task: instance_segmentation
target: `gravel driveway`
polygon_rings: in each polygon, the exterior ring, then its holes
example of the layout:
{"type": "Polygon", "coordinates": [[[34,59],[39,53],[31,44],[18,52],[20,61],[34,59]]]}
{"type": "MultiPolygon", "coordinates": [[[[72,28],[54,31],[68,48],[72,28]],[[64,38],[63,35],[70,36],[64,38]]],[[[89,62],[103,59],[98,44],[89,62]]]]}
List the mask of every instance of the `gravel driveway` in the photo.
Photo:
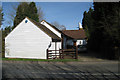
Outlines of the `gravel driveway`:
{"type": "Polygon", "coordinates": [[[82,80],[80,79],[87,80],[116,80],[120,79],[120,74],[118,72],[118,62],[116,61],[109,61],[93,62],[49,62],[27,61],[3,61],[2,72],[3,80],[9,79],[13,80],[14,77],[14,79],[23,80],[21,79],[34,80],[52,80],[82,80]]]}

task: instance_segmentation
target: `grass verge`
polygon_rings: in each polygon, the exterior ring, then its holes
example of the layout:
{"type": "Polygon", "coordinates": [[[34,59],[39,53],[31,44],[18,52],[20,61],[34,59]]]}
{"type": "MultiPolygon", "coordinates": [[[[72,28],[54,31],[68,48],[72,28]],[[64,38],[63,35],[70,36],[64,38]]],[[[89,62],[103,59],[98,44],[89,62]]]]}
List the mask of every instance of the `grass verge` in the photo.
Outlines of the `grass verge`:
{"type": "Polygon", "coordinates": [[[2,58],[3,62],[5,60],[18,61],[39,61],[52,62],[68,62],[79,61],[81,60],[73,59],[29,59],[17,58],[2,58]]]}

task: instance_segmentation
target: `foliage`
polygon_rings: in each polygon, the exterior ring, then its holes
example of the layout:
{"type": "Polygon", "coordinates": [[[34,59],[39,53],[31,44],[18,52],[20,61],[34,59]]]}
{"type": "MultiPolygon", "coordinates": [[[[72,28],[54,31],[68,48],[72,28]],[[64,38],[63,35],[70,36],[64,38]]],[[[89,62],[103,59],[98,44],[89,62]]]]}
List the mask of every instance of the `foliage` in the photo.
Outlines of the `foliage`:
{"type": "Polygon", "coordinates": [[[0,6],[0,27],[1,27],[3,19],[3,17],[2,8],[0,6]]]}
{"type": "Polygon", "coordinates": [[[4,47],[5,42],[3,33],[3,29],[2,28],[0,32],[2,32],[2,45],[1,43],[2,47],[2,51],[1,54],[2,52],[2,57],[4,57],[4,53],[5,49],[4,50],[5,46],[4,47]]]}
{"type": "Polygon", "coordinates": [[[14,28],[26,17],[28,17],[38,22],[39,22],[39,16],[37,12],[37,8],[34,2],[29,3],[29,4],[25,2],[24,2],[20,4],[17,9],[16,14],[14,21],[14,25],[13,28],[14,28]]]}
{"type": "Polygon", "coordinates": [[[93,21],[94,21],[92,17],[93,11],[92,7],[91,9],[90,7],[88,12],[85,11],[83,15],[83,18],[82,23],[83,29],[85,29],[86,34],[89,40],[90,36],[90,35],[93,29],[92,27],[93,25],[93,21]]]}
{"type": "Polygon", "coordinates": [[[20,4],[17,9],[16,14],[14,21],[14,27],[12,28],[15,28],[29,13],[28,12],[28,5],[29,7],[28,3],[24,2],[20,4]]]}
{"type": "Polygon", "coordinates": [[[36,6],[34,2],[32,2],[29,4],[28,11],[28,17],[38,22],[39,22],[39,18],[37,13],[38,11],[36,6]]]}
{"type": "Polygon", "coordinates": [[[89,10],[87,14],[85,11],[83,21],[83,25],[86,31],[88,30],[88,35],[89,33],[88,39],[89,37],[89,43],[88,41],[89,47],[90,49],[95,51],[95,50],[102,53],[103,56],[110,59],[116,59],[114,58],[118,59],[119,57],[118,53],[119,55],[120,44],[119,46],[120,42],[120,31],[119,33],[120,29],[119,22],[120,16],[119,18],[120,12],[119,12],[120,10],[119,3],[115,2],[112,3],[108,2],[104,3],[106,2],[97,3],[99,2],[94,2],[94,10],[89,10]],[[85,28],[86,27],[88,28],[85,28]]]}
{"type": "Polygon", "coordinates": [[[4,57],[5,49],[5,37],[11,32],[12,28],[10,26],[6,27],[5,27],[4,31],[2,28],[2,57],[4,57]]]}
{"type": "Polygon", "coordinates": [[[40,6],[37,6],[38,10],[39,22],[41,22],[44,18],[44,14],[40,6]]]}

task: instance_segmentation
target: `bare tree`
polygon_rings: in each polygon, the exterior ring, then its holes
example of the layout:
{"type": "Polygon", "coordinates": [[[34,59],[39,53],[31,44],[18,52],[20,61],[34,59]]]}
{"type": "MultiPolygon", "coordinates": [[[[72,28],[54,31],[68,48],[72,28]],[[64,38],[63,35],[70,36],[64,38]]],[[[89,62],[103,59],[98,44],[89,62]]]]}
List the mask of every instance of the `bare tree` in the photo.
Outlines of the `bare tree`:
{"type": "Polygon", "coordinates": [[[44,19],[44,14],[40,6],[37,6],[39,19],[39,22],[44,19]]]}
{"type": "Polygon", "coordinates": [[[60,30],[66,30],[66,27],[64,25],[60,25],[59,23],[55,21],[55,22],[50,23],[60,30]]]}
{"type": "MultiPolygon", "coordinates": [[[[12,6],[12,9],[9,11],[9,13],[7,13],[7,17],[9,17],[9,21],[6,22],[10,24],[14,21],[15,15],[16,15],[17,7],[19,6],[15,4],[15,5],[11,5],[12,6]]],[[[39,21],[43,20],[44,14],[40,6],[37,6],[37,9],[38,9],[38,16],[39,16],[39,21]]],[[[18,4],[22,4],[22,2],[20,2],[18,4]]],[[[27,2],[29,4],[30,2],[27,2]]],[[[26,1],[25,1],[26,2],[26,1]]]]}
{"type": "MultiPolygon", "coordinates": [[[[14,4],[10,6],[12,7],[11,8],[7,14],[7,16],[9,19],[9,20],[5,22],[11,25],[12,25],[13,22],[15,17],[18,5],[14,4]]],[[[19,4],[20,4],[20,3],[19,2],[19,4]]]]}
{"type": "MultiPolygon", "coordinates": [[[[6,16],[10,19],[5,22],[6,23],[12,26],[14,20],[16,15],[17,8],[19,4],[22,4],[24,2],[19,2],[17,6],[16,4],[12,4],[11,7],[11,9],[9,11],[6,16]]],[[[37,6],[38,11],[39,21],[43,20],[44,14],[40,6],[37,6]]],[[[31,2],[27,2],[29,4],[31,2]]],[[[26,1],[27,0],[24,1],[25,3],[26,1]]]]}
{"type": "Polygon", "coordinates": [[[66,27],[63,25],[61,25],[61,30],[66,30],[66,27]]]}
{"type": "Polygon", "coordinates": [[[0,4],[0,26],[1,28],[3,18],[2,7],[0,4]]]}

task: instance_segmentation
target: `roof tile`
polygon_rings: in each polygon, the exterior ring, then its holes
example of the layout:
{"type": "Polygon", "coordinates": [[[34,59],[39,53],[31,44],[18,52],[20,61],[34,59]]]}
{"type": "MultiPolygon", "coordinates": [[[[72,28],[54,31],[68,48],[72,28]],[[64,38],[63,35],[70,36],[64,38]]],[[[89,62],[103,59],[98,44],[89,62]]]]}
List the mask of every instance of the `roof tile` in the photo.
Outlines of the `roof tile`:
{"type": "Polygon", "coordinates": [[[86,37],[85,32],[82,28],[81,30],[63,30],[62,32],[66,35],[72,38],[77,39],[85,39],[86,37]]]}

